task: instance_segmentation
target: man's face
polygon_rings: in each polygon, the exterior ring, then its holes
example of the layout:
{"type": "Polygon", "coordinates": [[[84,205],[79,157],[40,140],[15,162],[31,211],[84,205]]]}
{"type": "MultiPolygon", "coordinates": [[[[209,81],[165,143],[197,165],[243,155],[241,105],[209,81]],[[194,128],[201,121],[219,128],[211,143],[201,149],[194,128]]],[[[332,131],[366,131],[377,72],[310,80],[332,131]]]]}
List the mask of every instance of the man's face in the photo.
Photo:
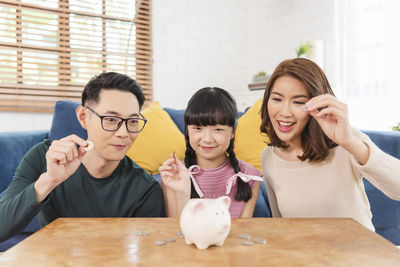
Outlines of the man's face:
{"type": "MultiPolygon", "coordinates": [[[[86,109],[86,118],[85,120],[87,124],[88,139],[94,143],[94,148],[93,153],[96,153],[99,157],[109,161],[118,161],[124,158],[124,157],[138,135],[138,133],[134,133],[128,132],[125,120],[117,131],[107,131],[102,128],[101,119],[87,108],[86,109]]],[[[90,101],[85,105],[88,106],[101,116],[116,116],[124,119],[131,118],[137,118],[139,114],[139,104],[135,95],[129,92],[125,92],[117,90],[101,90],[98,104],[90,101]]]]}

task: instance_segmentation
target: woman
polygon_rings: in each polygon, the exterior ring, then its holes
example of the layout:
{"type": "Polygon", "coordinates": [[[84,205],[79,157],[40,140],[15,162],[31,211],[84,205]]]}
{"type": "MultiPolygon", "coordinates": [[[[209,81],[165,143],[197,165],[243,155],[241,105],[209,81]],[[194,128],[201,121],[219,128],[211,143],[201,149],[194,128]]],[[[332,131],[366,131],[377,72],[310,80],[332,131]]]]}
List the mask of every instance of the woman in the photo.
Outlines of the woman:
{"type": "Polygon", "coordinates": [[[362,181],[364,177],[391,198],[400,200],[400,161],[384,153],[364,134],[349,125],[347,106],[336,98],[323,71],[312,61],[300,58],[283,61],[278,65],[267,84],[261,109],[262,122],[260,130],[268,135],[271,141],[261,154],[262,169],[269,196],[273,217],[348,217],[353,218],[368,228],[374,230],[369,202],[362,181]]]}

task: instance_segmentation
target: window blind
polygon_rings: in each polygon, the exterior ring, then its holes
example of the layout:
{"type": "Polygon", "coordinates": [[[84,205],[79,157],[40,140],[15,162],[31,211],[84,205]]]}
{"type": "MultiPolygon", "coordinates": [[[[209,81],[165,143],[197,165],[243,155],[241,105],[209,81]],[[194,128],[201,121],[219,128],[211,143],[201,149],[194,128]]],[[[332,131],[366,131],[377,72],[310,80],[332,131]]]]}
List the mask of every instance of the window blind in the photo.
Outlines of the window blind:
{"type": "Polygon", "coordinates": [[[6,1],[0,0],[0,110],[17,111],[52,112],[55,101],[66,99],[80,102],[81,94],[84,86],[93,76],[106,71],[112,71],[124,73],[135,79],[142,86],[147,102],[152,101],[152,62],[151,17],[151,0],[136,1],[132,0],[20,0],[6,1]],[[135,11],[136,4],[140,7],[135,11]]]}

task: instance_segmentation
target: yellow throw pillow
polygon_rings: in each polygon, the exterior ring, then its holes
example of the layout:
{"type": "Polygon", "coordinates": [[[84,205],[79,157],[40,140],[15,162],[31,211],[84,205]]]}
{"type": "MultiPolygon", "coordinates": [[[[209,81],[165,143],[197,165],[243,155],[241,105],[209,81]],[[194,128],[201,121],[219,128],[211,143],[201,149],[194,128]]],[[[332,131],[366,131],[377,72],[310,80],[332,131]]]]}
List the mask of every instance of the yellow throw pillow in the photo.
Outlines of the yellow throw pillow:
{"type": "Polygon", "coordinates": [[[155,174],[160,173],[158,169],[166,159],[167,160],[172,154],[175,150],[177,157],[181,160],[183,160],[185,151],[185,143],[184,136],[180,131],[166,111],[165,112],[159,103],[155,101],[147,108],[143,110],[142,114],[147,119],[147,123],[144,129],[140,133],[130,149],[128,150],[127,155],[150,174],[155,174]]]}
{"type": "Polygon", "coordinates": [[[262,151],[265,147],[269,141],[268,137],[260,132],[261,118],[259,113],[262,103],[262,99],[260,99],[250,108],[249,108],[245,114],[239,118],[237,128],[235,133],[235,137],[234,150],[237,158],[242,160],[250,164],[256,168],[261,171],[260,155],[262,151]]]}

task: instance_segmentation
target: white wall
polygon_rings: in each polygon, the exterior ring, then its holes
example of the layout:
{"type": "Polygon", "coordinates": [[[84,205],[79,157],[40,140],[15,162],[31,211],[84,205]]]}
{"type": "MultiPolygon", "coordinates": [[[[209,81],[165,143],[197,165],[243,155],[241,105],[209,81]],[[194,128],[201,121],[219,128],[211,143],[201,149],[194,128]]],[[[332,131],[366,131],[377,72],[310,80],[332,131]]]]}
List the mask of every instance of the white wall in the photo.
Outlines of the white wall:
{"type": "Polygon", "coordinates": [[[321,1],[317,0],[254,0],[250,1],[238,0],[225,1],[207,0],[200,1],[192,0],[176,0],[172,1],[154,0],[153,5],[154,94],[154,99],[160,101],[161,105],[170,107],[183,108],[193,93],[204,86],[219,86],[230,91],[237,99],[239,111],[253,103],[263,95],[263,91],[248,91],[248,84],[251,80],[253,75],[263,70],[271,74],[274,69],[282,60],[296,56],[295,49],[302,43],[315,40],[323,40],[325,48],[324,68],[330,80],[334,83],[334,53],[334,0],[321,1]]]}
{"type": "MultiPolygon", "coordinates": [[[[264,71],[271,74],[279,63],[286,59],[296,57],[296,50],[299,45],[311,41],[319,40],[323,41],[324,47],[324,64],[323,68],[333,88],[336,82],[335,55],[335,0],[269,0],[267,1],[248,1],[253,4],[248,6],[248,33],[249,37],[246,48],[247,54],[247,82],[251,80],[252,76],[260,71],[264,71]]],[[[243,87],[241,91],[235,95],[239,99],[246,99],[245,107],[249,105],[257,99],[257,97],[262,97],[262,92],[250,97],[247,87],[243,87]]]]}
{"type": "Polygon", "coordinates": [[[232,92],[238,92],[247,87],[247,70],[246,61],[247,53],[245,44],[248,37],[247,32],[247,18],[246,7],[247,1],[237,0],[216,1],[212,0],[176,0],[172,1],[154,0],[153,5],[153,35],[154,69],[153,73],[154,81],[154,100],[158,100],[164,106],[178,108],[184,108],[192,94],[199,89],[206,86],[216,86],[228,89],[232,92]]]}
{"type": "Polygon", "coordinates": [[[44,113],[36,113],[14,112],[0,112],[0,121],[5,122],[0,124],[0,132],[19,131],[43,130],[49,130],[51,126],[52,118],[52,114],[44,113]]]}
{"type": "MultiPolygon", "coordinates": [[[[263,70],[269,73],[284,59],[296,57],[295,50],[301,43],[314,40],[324,40],[325,61],[324,68],[330,80],[334,81],[334,0],[195,0],[153,0],[153,7],[154,99],[160,102],[162,106],[183,109],[194,92],[205,86],[218,86],[231,92],[237,100],[239,111],[250,105],[263,95],[263,91],[248,91],[248,85],[253,75],[263,70]]],[[[51,114],[36,114],[0,112],[0,120],[8,122],[0,131],[11,131],[49,129],[51,124],[51,114]]]]}

